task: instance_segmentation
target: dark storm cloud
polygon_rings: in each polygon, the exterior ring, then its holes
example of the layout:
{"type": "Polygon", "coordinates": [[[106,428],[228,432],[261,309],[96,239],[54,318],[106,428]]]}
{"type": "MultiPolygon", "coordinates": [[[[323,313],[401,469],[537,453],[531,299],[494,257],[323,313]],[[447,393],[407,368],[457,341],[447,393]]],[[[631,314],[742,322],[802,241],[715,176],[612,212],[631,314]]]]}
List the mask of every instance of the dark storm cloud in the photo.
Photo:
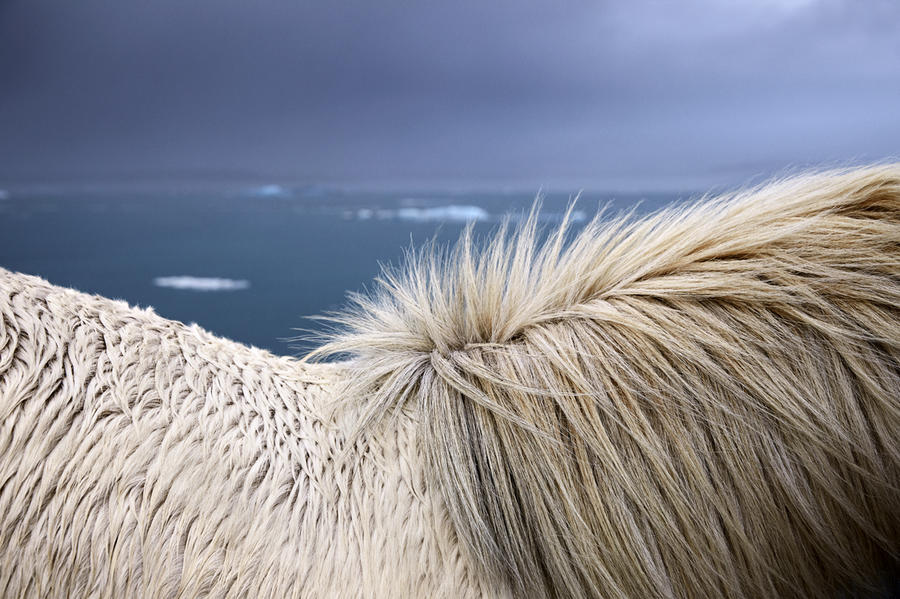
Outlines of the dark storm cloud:
{"type": "Polygon", "coordinates": [[[219,0],[132,2],[8,0],[0,3],[0,180],[57,176],[102,177],[144,173],[258,173],[262,176],[304,179],[492,179],[533,183],[563,181],[576,186],[731,180],[782,167],[813,162],[877,159],[897,153],[900,136],[900,8],[892,1],[857,3],[828,0],[754,1],[618,2],[326,2],[219,0]]]}

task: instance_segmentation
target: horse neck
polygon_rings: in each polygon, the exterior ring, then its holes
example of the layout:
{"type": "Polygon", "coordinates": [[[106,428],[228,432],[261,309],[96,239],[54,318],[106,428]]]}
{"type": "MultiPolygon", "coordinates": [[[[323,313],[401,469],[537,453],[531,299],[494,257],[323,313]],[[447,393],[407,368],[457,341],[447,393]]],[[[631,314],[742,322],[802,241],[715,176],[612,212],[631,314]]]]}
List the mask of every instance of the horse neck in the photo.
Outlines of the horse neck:
{"type": "MultiPolygon", "coordinates": [[[[241,401],[222,407],[231,425],[212,436],[224,444],[218,454],[233,462],[231,474],[221,473],[235,488],[229,495],[241,503],[240,513],[254,520],[245,538],[259,539],[264,550],[255,557],[283,573],[283,586],[271,589],[276,596],[294,589],[285,573],[292,572],[304,595],[425,596],[479,596],[485,591],[466,556],[461,553],[444,507],[427,481],[415,412],[405,411],[360,438],[349,439],[357,407],[338,402],[345,371],[341,364],[305,364],[292,359],[267,356],[257,361],[252,350],[219,366],[219,374],[239,368],[238,377],[222,386],[235,385],[241,401]],[[291,556],[289,563],[273,562],[272,544],[284,548],[278,555],[291,556]]],[[[196,350],[201,354],[214,346],[205,344],[196,350]]],[[[220,418],[209,413],[211,422],[220,418]]]]}
{"type": "Polygon", "coordinates": [[[0,560],[9,567],[0,584],[12,597],[38,584],[59,596],[90,594],[87,589],[106,588],[112,596],[475,596],[482,590],[460,550],[443,508],[427,485],[414,415],[405,413],[347,447],[347,411],[332,408],[343,372],[339,365],[309,365],[215,337],[196,326],[187,326],[117,302],[53,286],[39,279],[0,270],[0,412],[5,416],[0,434],[0,478],[0,560]]]}

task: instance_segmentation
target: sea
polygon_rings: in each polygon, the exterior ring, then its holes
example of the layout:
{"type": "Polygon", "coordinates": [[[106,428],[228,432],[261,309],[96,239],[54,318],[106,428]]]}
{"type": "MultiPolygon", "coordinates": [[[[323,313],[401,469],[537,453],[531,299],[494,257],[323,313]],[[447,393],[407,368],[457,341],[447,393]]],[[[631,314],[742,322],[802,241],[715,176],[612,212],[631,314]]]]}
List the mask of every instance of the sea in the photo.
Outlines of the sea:
{"type": "Polygon", "coordinates": [[[573,200],[575,229],[591,219],[600,207],[606,217],[630,211],[642,214],[691,198],[689,193],[540,192],[536,190],[399,190],[265,184],[225,189],[149,189],[40,187],[0,191],[0,267],[43,277],[51,283],[126,301],[135,306],[151,307],[163,317],[200,325],[213,333],[280,354],[299,356],[315,346],[327,323],[310,317],[338,311],[346,304],[348,292],[367,292],[383,266],[401,264],[406,251],[435,239],[438,244],[451,244],[471,221],[478,236],[487,236],[506,218],[514,222],[524,217],[540,194],[542,223],[552,230],[573,200]]]}

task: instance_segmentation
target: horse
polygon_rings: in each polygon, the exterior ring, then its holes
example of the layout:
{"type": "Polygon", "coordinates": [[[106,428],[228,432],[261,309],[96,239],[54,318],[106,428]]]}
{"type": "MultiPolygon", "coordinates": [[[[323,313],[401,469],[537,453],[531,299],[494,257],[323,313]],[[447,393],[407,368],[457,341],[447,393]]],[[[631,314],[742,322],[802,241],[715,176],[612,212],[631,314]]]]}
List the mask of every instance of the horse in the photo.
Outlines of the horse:
{"type": "Polygon", "coordinates": [[[0,269],[0,594],[4,597],[827,597],[887,591],[900,543],[900,163],[794,175],[644,216],[597,217],[576,231],[568,219],[551,231],[541,229],[537,212],[480,240],[469,227],[452,249],[429,244],[382,273],[373,292],[351,296],[326,342],[302,359],[278,357],[117,301],[55,286],[35,277],[0,269]]]}

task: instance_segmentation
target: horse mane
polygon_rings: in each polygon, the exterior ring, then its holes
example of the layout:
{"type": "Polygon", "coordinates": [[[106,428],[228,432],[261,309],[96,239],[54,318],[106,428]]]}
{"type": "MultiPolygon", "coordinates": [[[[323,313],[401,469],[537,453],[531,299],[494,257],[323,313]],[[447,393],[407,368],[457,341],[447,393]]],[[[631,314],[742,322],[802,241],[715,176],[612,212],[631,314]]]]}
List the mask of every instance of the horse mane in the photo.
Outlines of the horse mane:
{"type": "Polygon", "coordinates": [[[310,357],[344,356],[348,375],[342,397],[359,405],[361,435],[400,409],[418,411],[429,479],[445,502],[457,534],[484,573],[524,596],[618,597],[693,596],[820,596],[878,579],[897,559],[900,517],[900,164],[798,175],[644,217],[596,218],[575,233],[567,221],[544,236],[535,211],[516,226],[505,225],[482,246],[469,227],[452,250],[432,245],[409,254],[402,268],[385,268],[373,293],[353,296],[351,307],[334,317],[339,331],[310,357]]]}

